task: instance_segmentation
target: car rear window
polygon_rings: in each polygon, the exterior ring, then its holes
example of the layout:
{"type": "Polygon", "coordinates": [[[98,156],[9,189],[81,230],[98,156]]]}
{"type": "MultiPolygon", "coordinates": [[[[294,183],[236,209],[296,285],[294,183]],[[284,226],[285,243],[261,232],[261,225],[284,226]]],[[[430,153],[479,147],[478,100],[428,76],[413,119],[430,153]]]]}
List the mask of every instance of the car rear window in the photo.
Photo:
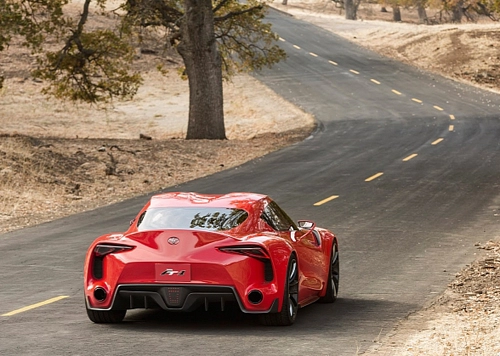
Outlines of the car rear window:
{"type": "Polygon", "coordinates": [[[153,208],[149,209],[138,218],[137,227],[139,231],[163,229],[193,229],[209,231],[220,231],[229,230],[236,227],[244,222],[248,216],[247,212],[241,209],[221,208],[177,207],[171,208],[153,208]]]}

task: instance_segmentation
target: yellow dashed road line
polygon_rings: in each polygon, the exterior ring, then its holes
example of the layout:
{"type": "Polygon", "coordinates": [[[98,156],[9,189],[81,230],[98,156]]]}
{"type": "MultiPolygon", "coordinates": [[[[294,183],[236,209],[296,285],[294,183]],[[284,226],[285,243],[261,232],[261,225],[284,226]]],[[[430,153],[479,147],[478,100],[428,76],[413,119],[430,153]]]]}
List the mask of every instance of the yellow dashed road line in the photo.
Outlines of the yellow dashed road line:
{"type": "Polygon", "coordinates": [[[404,162],[408,161],[416,157],[417,156],[419,155],[417,154],[411,154],[411,155],[403,159],[404,162]]]}
{"type": "Polygon", "coordinates": [[[49,304],[56,302],[63,299],[68,298],[68,296],[57,296],[59,297],[52,298],[45,301],[41,302],[31,305],[15,310],[5,314],[2,314],[2,316],[11,316],[20,313],[30,310],[49,304]]]}
{"type": "Polygon", "coordinates": [[[373,180],[378,178],[379,177],[383,175],[383,173],[381,172],[378,173],[366,179],[365,178],[365,182],[369,182],[373,180]]]}
{"type": "MultiPolygon", "coordinates": [[[[43,305],[51,303],[66,297],[57,297],[45,302],[40,303],[17,310],[3,315],[4,316],[11,315],[43,305]]],[[[324,204],[339,197],[338,195],[333,195],[329,197],[318,202],[314,203],[314,206],[319,206],[324,204]]],[[[365,179],[365,182],[369,182],[374,180],[378,178],[384,174],[382,171],[378,173],[365,179]]],[[[411,154],[403,159],[402,161],[406,162],[418,156],[418,154],[411,154]]],[[[439,138],[432,142],[431,145],[436,145],[443,141],[443,138],[439,138]]],[[[381,82],[375,79],[370,79],[371,82],[380,86],[381,82]]],[[[422,100],[415,98],[410,99],[414,102],[422,104],[423,102],[422,100]]],[[[392,88],[391,92],[397,95],[402,95],[402,93],[392,88]]],[[[444,109],[434,104],[433,108],[439,111],[443,111],[444,109]]],[[[349,69],[349,72],[359,75],[361,73],[353,69],[349,69]]],[[[449,132],[454,131],[454,125],[449,125],[449,132]]],[[[338,66],[337,62],[330,60],[328,62],[333,65],[338,66]]],[[[318,57],[318,55],[312,52],[309,52],[309,56],[318,57]]],[[[297,45],[293,45],[293,47],[299,50],[302,48],[297,45]]],[[[455,120],[455,115],[449,115],[451,120],[455,120]]],[[[286,40],[279,36],[279,40],[286,43],[286,40]]]]}
{"type": "Polygon", "coordinates": [[[333,195],[329,197],[318,202],[313,205],[315,206],[319,206],[324,204],[339,197],[338,195],[333,195]]]}
{"type": "MultiPolygon", "coordinates": [[[[321,201],[314,204],[316,207],[323,204],[334,199],[338,198],[338,196],[332,196],[321,201]]],[[[364,180],[367,182],[369,182],[383,175],[384,173],[380,172],[364,180]]],[[[418,154],[413,154],[403,159],[405,162],[415,158],[418,154]]],[[[439,138],[431,143],[432,145],[436,145],[443,141],[443,138],[439,138]]],[[[380,86],[381,82],[375,79],[370,79],[370,81],[380,86]]],[[[391,92],[397,95],[402,95],[402,93],[392,88],[391,92]]],[[[423,101],[416,98],[412,98],[411,100],[417,103],[423,103],[423,101]]],[[[440,111],[444,111],[444,109],[434,104],[433,108],[440,111]]],[[[348,71],[354,74],[359,74],[361,73],[355,70],[351,69],[348,71]]],[[[327,61],[331,64],[337,66],[338,64],[337,62],[330,60],[327,61]]],[[[454,125],[449,125],[449,132],[454,131],[454,125]]],[[[312,52],[309,52],[310,55],[314,57],[318,57],[318,55],[312,52]]],[[[293,47],[300,50],[302,48],[297,45],[293,45],[293,47]]],[[[451,120],[455,120],[455,115],[449,115],[451,120]]],[[[280,37],[279,36],[279,40],[285,42],[286,40],[280,37]]]]}

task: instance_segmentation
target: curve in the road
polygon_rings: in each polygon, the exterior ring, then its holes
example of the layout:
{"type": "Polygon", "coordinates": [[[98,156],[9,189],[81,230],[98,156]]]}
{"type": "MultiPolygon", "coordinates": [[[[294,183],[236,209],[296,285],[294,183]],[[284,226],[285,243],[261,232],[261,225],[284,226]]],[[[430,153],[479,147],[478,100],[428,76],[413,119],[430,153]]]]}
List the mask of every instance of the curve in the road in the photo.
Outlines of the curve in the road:
{"type": "Polygon", "coordinates": [[[372,53],[310,24],[271,11],[269,18],[289,55],[288,60],[258,77],[278,93],[316,116],[323,128],[305,141],[233,169],[168,189],[217,193],[236,191],[254,191],[269,194],[295,217],[317,220],[318,225],[332,229],[339,234],[342,266],[341,293],[336,305],[313,305],[301,310],[296,324],[289,328],[263,328],[255,324],[252,318],[235,313],[178,315],[150,312],[131,312],[124,325],[103,327],[91,324],[86,317],[82,297],[81,269],[86,248],[95,237],[105,232],[122,231],[148,197],[141,197],[49,223],[0,236],[0,316],[0,354],[134,354],[146,350],[150,353],[170,351],[179,355],[287,354],[352,355],[364,352],[400,319],[420,308],[441,292],[454,273],[474,257],[476,241],[485,240],[499,222],[489,211],[500,208],[498,194],[500,175],[498,96],[429,75],[372,53]]]}
{"type": "MultiPolygon", "coordinates": [[[[328,63],[338,67],[342,67],[341,63],[334,61],[335,58],[329,56],[325,58],[313,52],[309,52],[307,49],[303,48],[296,44],[290,43],[293,49],[301,51],[303,55],[309,55],[319,60],[327,61],[328,63]]],[[[411,98],[411,102],[422,105],[426,105],[423,100],[421,100],[415,97],[407,96],[403,93],[391,87],[385,86],[384,90],[388,93],[394,94],[405,99],[411,98]]],[[[446,112],[442,107],[437,105],[438,104],[431,103],[432,108],[445,115],[451,120],[455,120],[455,115],[446,112]]],[[[337,195],[333,195],[323,199],[320,201],[313,204],[315,206],[320,206],[340,197],[337,195]]],[[[363,78],[376,85],[384,86],[383,83],[373,77],[371,74],[363,78]]],[[[379,172],[365,179],[365,182],[370,182],[380,177],[385,173],[379,172]]],[[[343,71],[363,76],[359,71],[346,66],[343,71]]],[[[418,156],[418,153],[412,153],[402,159],[402,162],[406,162],[418,156]]],[[[430,143],[432,145],[436,145],[442,142],[445,139],[441,136],[430,143]]],[[[450,123],[447,131],[454,132],[455,130],[455,125],[450,123]]],[[[280,42],[288,42],[285,38],[279,37],[280,42]]]]}

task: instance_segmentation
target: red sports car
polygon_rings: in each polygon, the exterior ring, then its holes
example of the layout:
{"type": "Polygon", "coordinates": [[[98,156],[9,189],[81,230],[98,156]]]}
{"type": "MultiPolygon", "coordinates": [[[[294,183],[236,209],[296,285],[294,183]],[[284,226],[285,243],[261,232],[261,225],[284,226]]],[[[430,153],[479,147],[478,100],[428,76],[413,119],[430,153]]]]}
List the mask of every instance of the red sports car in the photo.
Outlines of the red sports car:
{"type": "Polygon", "coordinates": [[[207,308],[215,303],[223,310],[227,302],[236,302],[243,313],[256,313],[264,325],[291,325],[295,320],[298,309],[316,301],[331,303],[337,299],[339,280],[339,255],[337,239],[333,233],[318,227],[311,221],[299,220],[297,224],[268,196],[251,193],[234,193],[223,195],[208,195],[193,193],[177,192],[154,195],[132,222],[127,232],[107,234],[96,239],[89,248],[85,259],[84,276],[85,301],[88,316],[94,323],[115,323],[123,320],[128,309],[143,308],[159,308],[172,311],[191,311],[201,307],[207,308]]]}

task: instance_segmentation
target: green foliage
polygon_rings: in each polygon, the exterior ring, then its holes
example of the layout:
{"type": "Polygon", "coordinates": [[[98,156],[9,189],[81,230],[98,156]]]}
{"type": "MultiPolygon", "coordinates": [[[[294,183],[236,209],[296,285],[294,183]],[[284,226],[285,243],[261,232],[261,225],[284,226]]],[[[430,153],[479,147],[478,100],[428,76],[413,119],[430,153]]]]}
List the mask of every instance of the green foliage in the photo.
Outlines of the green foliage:
{"type": "Polygon", "coordinates": [[[0,51],[4,50],[9,43],[13,35],[21,35],[25,40],[24,45],[39,51],[46,35],[55,33],[60,28],[65,25],[65,21],[62,10],[69,0],[0,0],[0,51]]]}
{"type": "Polygon", "coordinates": [[[425,7],[425,4],[427,0],[382,0],[379,2],[383,5],[394,7],[398,7],[407,8],[411,7],[416,6],[420,3],[425,7]]]}
{"type": "Polygon", "coordinates": [[[500,0],[428,0],[428,5],[431,7],[440,9],[440,19],[442,22],[451,21],[450,13],[459,10],[465,17],[469,21],[476,21],[481,16],[489,17],[491,20],[498,21],[500,12],[500,0]]]}
{"type": "Polygon", "coordinates": [[[445,22],[450,21],[450,16],[446,16],[446,14],[451,12],[458,6],[468,20],[473,21],[477,20],[478,16],[485,16],[495,21],[498,21],[498,16],[500,13],[500,0],[379,0],[380,4],[393,7],[397,7],[398,6],[406,8],[418,7],[419,6],[423,8],[429,7],[435,9],[440,9],[440,21],[445,22]]]}
{"type": "Polygon", "coordinates": [[[267,4],[254,0],[250,0],[243,4],[233,0],[230,1],[221,1],[222,5],[216,9],[215,16],[215,31],[216,37],[219,43],[219,49],[223,62],[223,67],[227,76],[231,76],[236,72],[245,72],[262,69],[265,65],[269,67],[278,62],[286,57],[285,53],[276,43],[280,37],[271,31],[271,24],[263,22],[267,8],[267,4]]]}
{"type": "Polygon", "coordinates": [[[45,58],[39,61],[39,69],[35,73],[36,77],[47,80],[51,83],[44,91],[60,98],[67,98],[89,102],[106,101],[115,97],[128,98],[134,96],[141,82],[141,77],[137,74],[130,74],[130,66],[134,53],[134,49],[113,32],[109,30],[98,30],[88,33],[83,33],[73,36],[62,50],[54,52],[47,52],[45,58]]]}
{"type": "Polygon", "coordinates": [[[475,20],[475,15],[481,15],[489,17],[493,20],[498,21],[498,13],[500,13],[500,0],[465,0],[462,6],[464,13],[468,20],[475,20]]]}
{"type": "MultiPolygon", "coordinates": [[[[50,83],[45,92],[61,98],[91,102],[107,101],[115,97],[128,98],[135,94],[141,82],[140,76],[130,70],[134,54],[132,39],[141,39],[141,31],[157,28],[163,35],[156,38],[167,48],[176,49],[182,38],[181,24],[184,19],[184,0],[126,0],[117,8],[106,10],[106,0],[84,0],[81,12],[74,18],[63,11],[70,0],[0,0],[0,51],[5,50],[14,35],[21,35],[25,40],[25,45],[42,54],[39,58],[38,69],[33,72],[35,76],[50,83]],[[117,29],[111,29],[112,21],[104,22],[98,30],[88,30],[88,17],[96,18],[103,15],[114,16],[117,29]],[[41,46],[48,40],[59,43],[60,49],[41,46]],[[91,3],[96,5],[93,9],[91,3]]],[[[213,6],[216,37],[226,79],[237,72],[257,70],[275,63],[285,58],[285,53],[276,43],[278,36],[272,32],[270,24],[263,22],[267,6],[265,1],[249,0],[243,4],[236,0],[213,0],[213,6]]]]}
{"type": "MultiPolygon", "coordinates": [[[[24,45],[31,48],[34,52],[42,50],[42,45],[47,35],[55,33],[65,22],[63,16],[62,7],[66,4],[68,0],[0,0],[0,52],[6,49],[14,36],[21,36],[24,45]]],[[[0,88],[3,88],[4,77],[0,75],[0,88]]]]}
{"type": "Polygon", "coordinates": [[[17,27],[16,23],[20,22],[20,15],[18,11],[19,6],[15,4],[10,4],[4,0],[0,0],[0,51],[3,51],[10,41],[12,34],[17,31],[17,27]]]}
{"type": "MultiPolygon", "coordinates": [[[[241,3],[236,0],[214,0],[213,4],[215,31],[218,47],[223,63],[223,68],[226,79],[238,72],[259,70],[266,66],[270,66],[285,58],[285,53],[276,43],[278,36],[271,31],[271,25],[262,21],[268,7],[265,1],[251,0],[241,3]]],[[[124,22],[128,27],[157,28],[163,28],[165,35],[165,45],[174,48],[182,41],[182,34],[180,26],[184,16],[182,0],[169,0],[165,1],[149,0],[128,0],[123,8],[127,13],[124,22]]]]}
{"type": "Polygon", "coordinates": [[[492,9],[491,10],[498,14],[499,12],[500,14],[500,0],[488,0],[490,1],[486,1],[488,7],[492,9]]]}

